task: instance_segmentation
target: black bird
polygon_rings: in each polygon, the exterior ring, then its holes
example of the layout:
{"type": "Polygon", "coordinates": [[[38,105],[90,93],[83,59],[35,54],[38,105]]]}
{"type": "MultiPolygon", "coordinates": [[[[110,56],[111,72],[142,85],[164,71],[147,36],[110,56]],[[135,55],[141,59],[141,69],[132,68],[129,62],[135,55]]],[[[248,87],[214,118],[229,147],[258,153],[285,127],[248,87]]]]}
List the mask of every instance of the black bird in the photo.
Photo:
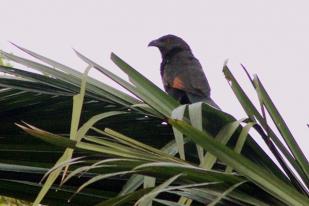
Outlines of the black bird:
{"type": "Polygon", "coordinates": [[[160,71],[164,87],[166,92],[177,100],[182,104],[188,104],[202,101],[207,103],[219,109],[219,106],[212,100],[210,96],[211,90],[208,82],[201,65],[199,61],[194,56],[188,44],[182,39],[174,35],[166,35],[150,42],[147,46],[153,46],[158,48],[161,52],[162,60],[160,71]]]}

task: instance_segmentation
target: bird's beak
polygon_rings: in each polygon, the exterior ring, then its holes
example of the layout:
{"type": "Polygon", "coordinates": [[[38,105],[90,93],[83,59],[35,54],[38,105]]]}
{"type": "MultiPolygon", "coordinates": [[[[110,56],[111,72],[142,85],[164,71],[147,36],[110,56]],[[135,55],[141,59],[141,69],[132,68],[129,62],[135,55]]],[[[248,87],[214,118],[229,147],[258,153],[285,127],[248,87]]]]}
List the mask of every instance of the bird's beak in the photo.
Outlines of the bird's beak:
{"type": "Polygon", "coordinates": [[[160,43],[158,40],[155,40],[151,41],[148,45],[148,47],[152,46],[156,47],[159,47],[160,43]]]}

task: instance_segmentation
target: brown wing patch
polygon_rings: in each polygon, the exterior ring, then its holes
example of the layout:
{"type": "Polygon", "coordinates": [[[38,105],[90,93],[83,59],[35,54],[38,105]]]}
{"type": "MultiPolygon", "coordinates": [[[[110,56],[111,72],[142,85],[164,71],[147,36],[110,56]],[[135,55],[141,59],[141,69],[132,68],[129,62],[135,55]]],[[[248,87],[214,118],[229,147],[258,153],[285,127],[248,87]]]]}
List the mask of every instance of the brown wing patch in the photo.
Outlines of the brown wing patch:
{"type": "Polygon", "coordinates": [[[172,86],[173,88],[183,90],[185,87],[184,83],[179,76],[176,76],[173,81],[172,84],[172,86]]]}

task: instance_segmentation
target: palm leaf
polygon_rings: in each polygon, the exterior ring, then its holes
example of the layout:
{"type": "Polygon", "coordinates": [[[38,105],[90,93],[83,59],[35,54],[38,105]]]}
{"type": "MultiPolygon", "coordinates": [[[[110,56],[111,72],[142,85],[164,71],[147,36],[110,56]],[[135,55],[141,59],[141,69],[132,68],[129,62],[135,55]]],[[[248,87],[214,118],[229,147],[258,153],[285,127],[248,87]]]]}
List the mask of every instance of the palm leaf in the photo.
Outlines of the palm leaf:
{"type": "MultiPolygon", "coordinates": [[[[308,199],[304,196],[306,189],[297,176],[287,172],[288,177],[253,139],[248,132],[251,127],[257,129],[266,142],[267,134],[286,157],[303,181],[307,183],[306,161],[295,146],[292,135],[287,138],[295,152],[290,154],[267,124],[265,116],[261,115],[243,91],[227,67],[224,67],[224,72],[247,114],[251,122],[243,126],[243,120],[238,121],[230,115],[205,104],[182,106],[182,112],[173,116],[183,120],[175,120],[170,117],[179,104],[115,54],[110,57],[129,78],[129,83],[80,53],[76,52],[79,57],[89,65],[87,69],[94,67],[133,93],[138,99],[109,86],[92,78],[85,79],[81,73],[63,64],[18,46],[23,51],[45,64],[43,64],[4,52],[0,52],[5,58],[36,70],[36,73],[15,68],[1,66],[0,71],[9,74],[0,79],[0,112],[1,120],[0,134],[2,138],[0,144],[0,171],[8,178],[0,180],[8,189],[0,186],[0,194],[13,195],[33,201],[40,190],[39,180],[66,150],[70,153],[62,164],[56,166],[50,174],[62,167],[68,167],[68,176],[63,178],[66,184],[61,184],[60,169],[45,190],[46,194],[42,202],[53,205],[65,205],[73,194],[70,204],[95,205],[122,205],[131,204],[147,195],[144,204],[153,200],[153,204],[164,205],[169,204],[182,205],[175,202],[175,196],[187,197],[185,205],[196,205],[213,202],[223,205],[245,205],[251,203],[255,205],[308,205],[308,199]],[[156,178],[154,188],[146,189],[139,188],[143,182],[142,175],[156,178]],[[87,158],[78,164],[73,164],[71,158],[85,155],[87,158]],[[174,128],[177,143],[171,141],[175,138],[170,125],[163,124],[167,117],[174,128]],[[29,189],[27,197],[20,191],[21,186],[29,189]],[[75,111],[72,116],[73,95],[75,99],[75,111]],[[295,159],[291,154],[295,155],[300,163],[292,163],[295,159]],[[207,185],[207,182],[219,182],[220,184],[207,185]],[[198,153],[193,145],[189,140],[197,144],[198,153]],[[76,193],[78,186],[83,190],[76,193]],[[83,81],[83,85],[80,93],[80,85],[83,81]],[[197,162],[202,162],[201,166],[197,166],[197,162]],[[17,129],[15,122],[22,130],[17,129]],[[182,159],[178,158],[178,151],[182,159]],[[163,189],[159,185],[166,185],[163,189]],[[196,188],[185,187],[189,185],[196,188]]],[[[260,82],[255,81],[255,85],[263,103],[270,112],[274,110],[260,82]]],[[[291,167],[281,162],[285,171],[289,171],[291,167]]]]}

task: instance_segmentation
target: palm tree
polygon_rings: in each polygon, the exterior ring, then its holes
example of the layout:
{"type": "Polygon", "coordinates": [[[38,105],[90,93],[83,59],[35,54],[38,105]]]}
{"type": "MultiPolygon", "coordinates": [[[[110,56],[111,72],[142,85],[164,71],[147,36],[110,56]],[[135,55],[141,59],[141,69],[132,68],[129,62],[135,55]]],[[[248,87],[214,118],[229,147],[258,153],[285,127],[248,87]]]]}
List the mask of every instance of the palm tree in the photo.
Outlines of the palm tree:
{"type": "Polygon", "coordinates": [[[180,105],[116,55],[112,54],[111,59],[129,76],[129,82],[122,79],[75,50],[78,56],[89,65],[83,73],[33,52],[17,46],[23,51],[45,64],[43,64],[1,51],[1,55],[12,61],[37,71],[33,72],[1,65],[0,71],[13,76],[0,78],[1,130],[1,157],[0,172],[2,173],[0,194],[32,201],[36,204],[42,203],[52,205],[226,205],[309,205],[308,195],[309,175],[308,162],[257,76],[250,80],[257,92],[262,110],[258,110],[244,92],[226,65],[223,71],[232,89],[248,116],[240,121],[230,115],[203,103],[188,105],[180,105]],[[133,97],[86,75],[92,67],[98,70],[131,92],[133,97]],[[279,163],[278,166],[255,141],[249,133],[250,128],[256,130],[255,138],[262,138],[279,163]],[[270,115],[287,147],[283,143],[268,124],[266,113],[270,115]]]}

